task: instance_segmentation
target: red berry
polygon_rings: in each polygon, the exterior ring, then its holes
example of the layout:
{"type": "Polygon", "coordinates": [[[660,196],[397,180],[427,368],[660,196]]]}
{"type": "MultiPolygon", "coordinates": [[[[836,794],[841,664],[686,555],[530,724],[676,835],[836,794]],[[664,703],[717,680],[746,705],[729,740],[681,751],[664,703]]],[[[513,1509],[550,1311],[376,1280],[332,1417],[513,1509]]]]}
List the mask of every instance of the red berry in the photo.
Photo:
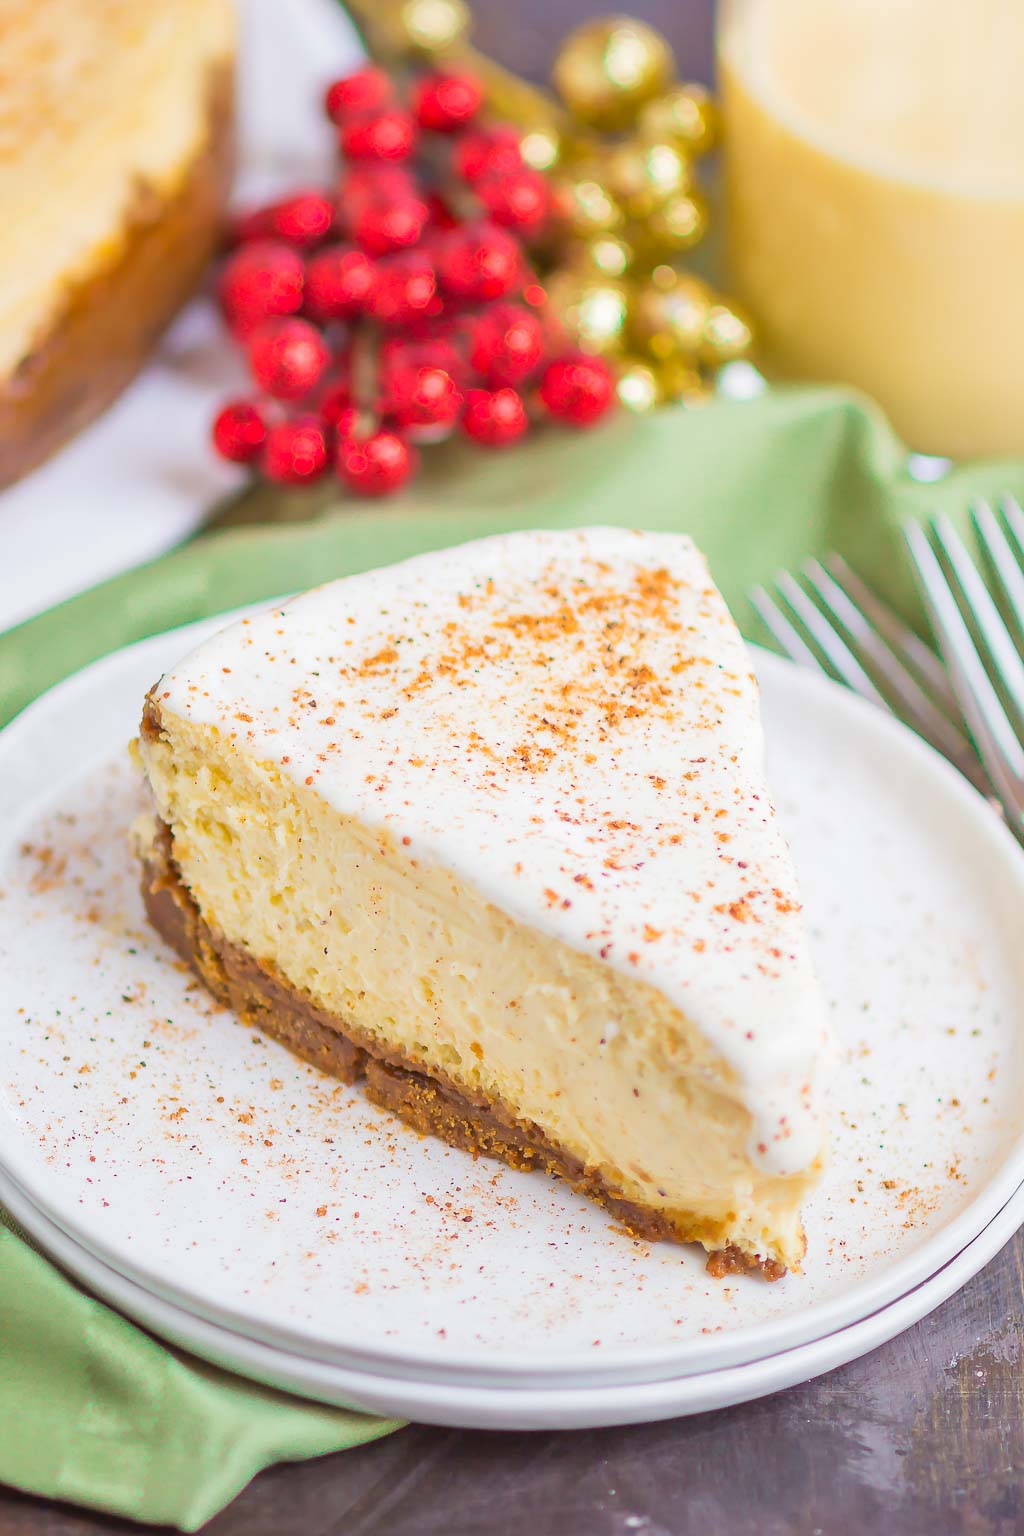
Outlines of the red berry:
{"type": "Polygon", "coordinates": [[[345,245],[337,245],[323,250],[309,260],[306,270],[305,289],[305,308],[314,319],[321,322],[350,316],[360,312],[364,307],[375,280],[374,266],[364,252],[345,245]]]}
{"type": "Polygon", "coordinates": [[[327,115],[333,122],[338,123],[351,114],[375,110],[385,106],[393,99],[393,88],[391,80],[384,70],[374,66],[367,66],[349,75],[336,80],[328,87],[325,97],[325,108],[327,115]]]}
{"type": "Polygon", "coordinates": [[[303,301],[304,269],[302,260],[294,250],[280,241],[260,241],[245,246],[230,255],[221,270],[219,281],[219,298],[226,320],[238,334],[245,336],[262,321],[270,317],[296,313],[303,301]]]}
{"type": "Polygon", "coordinates": [[[300,420],[282,422],[270,428],[262,456],[261,469],[266,478],[278,483],[296,485],[310,484],[319,478],[327,467],[329,457],[323,427],[313,417],[300,420]]]}
{"type": "Polygon", "coordinates": [[[382,379],[387,372],[423,368],[436,368],[445,371],[461,390],[466,381],[467,371],[465,360],[452,335],[434,330],[430,335],[413,337],[387,335],[380,346],[380,366],[382,379]]]}
{"type": "Polygon", "coordinates": [[[437,291],[437,276],[433,262],[425,252],[416,250],[384,258],[376,266],[376,281],[366,301],[366,311],[379,323],[387,325],[406,325],[417,320],[431,317],[440,313],[441,301],[437,291]]]}
{"type": "Polygon", "coordinates": [[[436,132],[455,132],[466,126],[479,112],[483,99],[482,84],[472,75],[439,73],[426,75],[413,90],[412,109],[421,128],[436,132]]]}
{"type": "Polygon", "coordinates": [[[527,237],[537,234],[547,220],[550,208],[550,195],[547,181],[540,172],[527,166],[522,166],[515,171],[498,173],[490,173],[475,184],[474,190],[488,214],[495,223],[521,231],[527,237]]]}
{"type": "Polygon", "coordinates": [[[333,202],[321,190],[313,189],[297,193],[277,203],[272,210],[271,219],[273,231],[279,238],[303,247],[317,244],[330,234],[334,216],[333,202]]]}
{"type": "Polygon", "coordinates": [[[317,405],[318,416],[325,425],[339,431],[347,421],[350,413],[354,418],[355,410],[351,403],[351,387],[347,376],[333,380],[321,393],[317,405]]]}
{"type": "Polygon", "coordinates": [[[306,189],[277,202],[252,209],[238,216],[232,226],[232,240],[238,244],[246,244],[254,240],[277,239],[302,247],[315,244],[328,235],[332,225],[334,213],[332,201],[320,189],[306,189]]]}
{"type": "Polygon", "coordinates": [[[418,457],[414,448],[398,435],[386,430],[380,430],[366,437],[351,436],[339,440],[337,455],[337,473],[342,480],[361,495],[375,496],[388,494],[398,489],[408,481],[416,468],[418,457]]]}
{"type": "Polygon", "coordinates": [[[497,303],[474,320],[469,357],[472,368],[494,386],[515,385],[528,379],[540,366],[544,353],[544,331],[538,316],[531,310],[513,303],[497,303]]]}
{"type": "Polygon", "coordinates": [[[459,221],[452,209],[445,199],[434,190],[426,194],[429,224],[436,229],[446,231],[456,227],[459,221]]]}
{"type": "Polygon", "coordinates": [[[457,174],[471,185],[487,175],[511,173],[520,169],[523,164],[520,148],[519,133],[509,126],[498,126],[488,129],[465,134],[457,143],[454,155],[454,167],[457,174]]]}
{"type": "Polygon", "coordinates": [[[223,458],[239,463],[250,463],[258,457],[267,436],[267,426],[264,416],[255,404],[245,399],[237,399],[226,403],[216,416],[212,429],[212,438],[215,449],[223,458]]]}
{"type": "Polygon", "coordinates": [[[527,429],[529,424],[523,400],[515,390],[506,387],[493,391],[472,389],[467,392],[465,409],[461,421],[462,430],[475,442],[487,447],[501,447],[514,443],[527,429]]]}
{"type": "Polygon", "coordinates": [[[343,217],[349,217],[351,212],[375,201],[399,200],[418,195],[417,181],[407,165],[376,160],[358,161],[347,168],[339,182],[337,193],[339,208],[343,217]]]}
{"type": "Polygon", "coordinates": [[[476,302],[502,297],[515,287],[521,268],[521,255],[519,245],[508,232],[485,221],[465,225],[446,236],[440,245],[438,263],[439,276],[443,287],[456,298],[476,302]]]}
{"type": "Polygon", "coordinates": [[[393,416],[401,427],[415,428],[452,426],[457,419],[462,405],[462,397],[450,372],[432,363],[391,363],[385,366],[382,359],[380,382],[382,410],[393,416]]]}
{"type": "Polygon", "coordinates": [[[427,203],[413,195],[394,201],[377,200],[370,201],[353,213],[348,225],[351,235],[362,248],[371,255],[379,256],[415,246],[419,241],[429,216],[427,203]]]}
{"type": "Polygon", "coordinates": [[[273,227],[272,223],[273,205],[266,205],[244,211],[233,216],[229,224],[228,233],[228,243],[234,246],[247,244],[254,241],[269,239],[273,236],[273,227]]]}
{"type": "Polygon", "coordinates": [[[609,365],[603,358],[580,354],[570,354],[555,359],[546,367],[539,389],[540,398],[551,415],[571,425],[588,426],[595,422],[609,410],[615,401],[615,377],[609,365]]]}
{"type": "Polygon", "coordinates": [[[339,410],[335,419],[326,423],[328,429],[332,431],[335,443],[339,444],[357,435],[359,430],[361,417],[365,414],[356,406],[350,404],[339,410]]]}
{"type": "Polygon", "coordinates": [[[342,125],[340,131],[340,143],[343,153],[351,160],[380,160],[386,162],[402,161],[412,156],[416,143],[416,129],[412,117],[406,112],[396,108],[386,108],[347,119],[342,125]]]}
{"type": "Polygon", "coordinates": [[[372,255],[385,254],[417,243],[430,213],[420,193],[416,180],[406,165],[371,160],[358,162],[349,167],[338,186],[339,214],[349,233],[372,255]]]}
{"type": "Polygon", "coordinates": [[[330,359],[328,348],[320,331],[308,322],[300,319],[266,320],[254,332],[249,343],[249,366],[256,383],[269,394],[280,399],[297,399],[309,393],[321,379],[330,359]]]}

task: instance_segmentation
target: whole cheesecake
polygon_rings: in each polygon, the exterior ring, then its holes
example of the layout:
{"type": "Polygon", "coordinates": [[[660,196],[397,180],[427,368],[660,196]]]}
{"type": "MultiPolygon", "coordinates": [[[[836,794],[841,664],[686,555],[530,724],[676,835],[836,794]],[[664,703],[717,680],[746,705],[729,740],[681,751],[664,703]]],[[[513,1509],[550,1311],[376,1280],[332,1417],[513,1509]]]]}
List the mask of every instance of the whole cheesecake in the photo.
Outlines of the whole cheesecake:
{"type": "Polygon", "coordinates": [[[364,1075],[369,1097],[452,1144],[559,1175],[607,1207],[637,1235],[704,1244],[713,1274],[751,1268],[775,1279],[804,1256],[801,1204],[823,1167],[822,1093],[831,1035],[808,949],[791,862],[764,779],[757,688],[743,643],[697,549],[684,537],[598,529],[499,536],[335,582],[222,631],[160,680],[147,697],[139,748],[157,814],[139,833],[148,914],[223,1002],[318,1065],[351,1081],[364,1075]]]}
{"type": "Polygon", "coordinates": [[[169,320],[196,287],[216,243],[232,166],[232,102],[235,29],[231,0],[0,0],[0,403],[0,485],[10,482],[43,460],[105,408],[134,376],[169,320]]]}

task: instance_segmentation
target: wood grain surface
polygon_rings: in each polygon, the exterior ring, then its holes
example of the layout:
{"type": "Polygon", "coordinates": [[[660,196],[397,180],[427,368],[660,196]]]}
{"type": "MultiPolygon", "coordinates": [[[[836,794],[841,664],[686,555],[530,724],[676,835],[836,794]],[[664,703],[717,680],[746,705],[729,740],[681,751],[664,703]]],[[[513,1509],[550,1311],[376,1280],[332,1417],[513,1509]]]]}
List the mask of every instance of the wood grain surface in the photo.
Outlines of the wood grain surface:
{"type": "MultiPolygon", "coordinates": [[[[1024,1528],[1024,1237],[1020,1234],[980,1275],[932,1316],[880,1350],[815,1382],[748,1405],[651,1426],[531,1435],[463,1432],[414,1427],[362,1449],[264,1473],[206,1529],[206,1536],[805,1536],[1017,1536],[1024,1528]]],[[[476,0],[478,41],[510,65],[543,79],[559,35],[592,12],[586,0],[476,0]]],[[[648,0],[625,6],[668,32],[684,74],[710,78],[711,0],[648,0]]],[[[0,1490],[0,1536],[89,1536],[139,1527],[0,1490]]]]}

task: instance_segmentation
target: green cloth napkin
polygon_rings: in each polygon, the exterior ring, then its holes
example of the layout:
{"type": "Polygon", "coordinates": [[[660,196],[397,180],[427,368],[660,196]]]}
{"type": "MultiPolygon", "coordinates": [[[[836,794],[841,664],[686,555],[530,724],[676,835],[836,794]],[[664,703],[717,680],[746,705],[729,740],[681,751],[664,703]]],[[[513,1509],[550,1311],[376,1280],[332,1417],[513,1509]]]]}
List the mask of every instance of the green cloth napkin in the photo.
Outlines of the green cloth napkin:
{"type": "Polygon", "coordinates": [[[0,1479],[30,1492],[90,1505],[138,1520],[196,1531],[239,1492],[261,1468],[278,1461],[303,1459],[356,1446],[394,1431],[401,1423],[305,1402],[239,1378],[168,1347],[80,1289],[12,1229],[0,1225],[0,1479]]]}
{"type": "Polygon", "coordinates": [[[177,624],[420,552],[505,529],[605,523],[690,531],[708,555],[714,575],[745,630],[749,629],[745,590],[781,566],[794,566],[809,553],[838,548],[909,616],[918,613],[898,534],[901,519],[938,507],[959,515],[972,497],[1024,492],[1024,461],[1005,461],[959,466],[939,484],[922,485],[909,477],[906,451],[874,404],[850,391],[828,388],[775,389],[749,402],[717,402],[697,411],[670,407],[643,418],[622,415],[596,433],[540,432],[509,454],[451,445],[424,456],[424,473],[410,492],[381,506],[260,491],[247,495],[221,517],[219,529],[150,564],[113,579],[0,637],[0,725],[50,684],[114,648],[177,624]],[[271,516],[307,520],[237,528],[271,516]]]}
{"type": "MultiPolygon", "coordinates": [[[[905,451],[873,405],[848,392],[829,389],[776,390],[747,403],[716,403],[698,411],[667,409],[647,418],[621,418],[593,435],[544,432],[510,455],[449,448],[430,453],[421,481],[405,497],[380,508],[251,492],[222,514],[219,528],[165,557],[114,579],[0,637],[0,725],[47,687],[88,662],[131,641],[229,608],[501,529],[605,522],[691,532],[707,553],[718,582],[746,629],[745,588],[810,554],[840,549],[911,617],[918,615],[897,532],[902,519],[939,506],[958,515],[974,495],[1024,494],[1024,462],[966,466],[928,487],[909,478],[905,451]],[[268,515],[306,521],[241,527],[268,515]]],[[[357,1444],[391,1430],[394,1424],[301,1403],[213,1369],[166,1348],[82,1291],[11,1231],[0,1232],[0,1478],[27,1490],[95,1505],[147,1521],[195,1529],[230,1499],[261,1466],[357,1444]]]]}

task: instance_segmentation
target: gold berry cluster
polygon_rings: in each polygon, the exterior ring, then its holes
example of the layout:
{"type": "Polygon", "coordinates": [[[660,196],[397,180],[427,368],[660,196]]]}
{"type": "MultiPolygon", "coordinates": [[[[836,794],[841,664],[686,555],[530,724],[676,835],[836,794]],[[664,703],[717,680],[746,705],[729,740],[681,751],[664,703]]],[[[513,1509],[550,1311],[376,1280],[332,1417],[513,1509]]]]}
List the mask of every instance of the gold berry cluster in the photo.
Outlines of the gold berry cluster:
{"type": "Polygon", "coordinates": [[[708,209],[701,185],[699,162],[716,144],[717,123],[714,103],[703,86],[678,80],[671,48],[657,31],[640,21],[623,16],[587,21],[564,39],[552,67],[553,94],[534,87],[482,55],[470,42],[471,14],[462,0],[350,0],[350,7],[365,29],[370,50],[391,66],[415,68],[423,61],[471,70],[482,82],[490,114],[516,126],[524,163],[549,177],[552,214],[531,245],[551,306],[569,339],[583,350],[604,356],[616,369],[621,405],[641,412],[669,400],[701,403],[719,367],[749,353],[752,337],[747,316],[683,264],[707,232],[708,209]]]}

